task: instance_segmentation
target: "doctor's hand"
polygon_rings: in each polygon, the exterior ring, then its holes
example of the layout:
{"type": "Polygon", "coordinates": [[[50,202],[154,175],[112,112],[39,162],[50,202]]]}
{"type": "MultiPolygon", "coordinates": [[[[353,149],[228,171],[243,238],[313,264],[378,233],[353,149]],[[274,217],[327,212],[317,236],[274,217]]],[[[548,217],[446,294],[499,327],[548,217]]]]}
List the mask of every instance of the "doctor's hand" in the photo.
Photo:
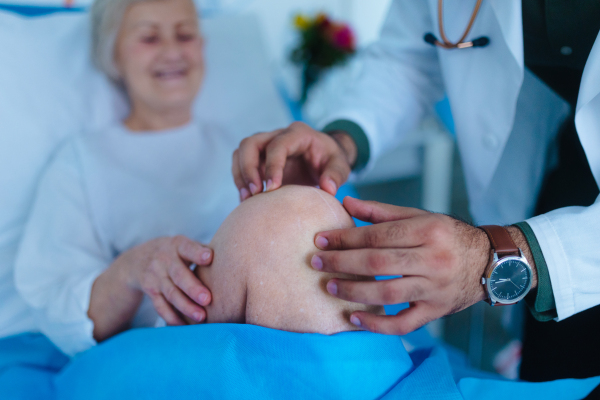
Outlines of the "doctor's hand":
{"type": "Polygon", "coordinates": [[[233,155],[232,172],[242,201],[263,191],[263,182],[266,182],[266,191],[274,190],[285,184],[319,185],[322,189],[333,195],[347,179],[356,160],[357,150],[354,142],[347,133],[337,132],[330,135],[317,131],[300,122],[295,122],[287,128],[269,132],[262,132],[244,139],[233,155]]]}
{"type": "MultiPolygon", "coordinates": [[[[487,297],[481,281],[491,253],[491,247],[486,234],[480,229],[445,215],[432,213],[417,209],[400,207],[373,202],[368,202],[346,197],[343,205],[351,215],[361,220],[371,222],[375,225],[317,233],[315,243],[322,251],[313,256],[311,264],[316,270],[371,276],[403,276],[399,278],[379,281],[356,281],[337,279],[330,280],[327,285],[328,292],[336,297],[350,301],[374,305],[386,305],[409,302],[410,307],[401,311],[396,316],[379,316],[364,312],[354,312],[349,319],[352,323],[364,329],[374,332],[399,335],[406,334],[435,319],[460,311],[487,297]]],[[[522,248],[524,238],[516,242],[522,248]]]]}

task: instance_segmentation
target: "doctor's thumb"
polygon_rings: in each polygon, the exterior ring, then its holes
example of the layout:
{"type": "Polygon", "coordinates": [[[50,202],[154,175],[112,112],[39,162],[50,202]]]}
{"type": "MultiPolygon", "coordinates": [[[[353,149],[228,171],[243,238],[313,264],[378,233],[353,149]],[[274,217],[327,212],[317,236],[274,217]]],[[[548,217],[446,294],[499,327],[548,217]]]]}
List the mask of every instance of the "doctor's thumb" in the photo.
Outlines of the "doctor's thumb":
{"type": "Polygon", "coordinates": [[[339,188],[345,183],[350,173],[350,168],[345,161],[337,158],[334,158],[327,163],[320,177],[319,182],[320,188],[325,191],[334,196],[339,188]]]}

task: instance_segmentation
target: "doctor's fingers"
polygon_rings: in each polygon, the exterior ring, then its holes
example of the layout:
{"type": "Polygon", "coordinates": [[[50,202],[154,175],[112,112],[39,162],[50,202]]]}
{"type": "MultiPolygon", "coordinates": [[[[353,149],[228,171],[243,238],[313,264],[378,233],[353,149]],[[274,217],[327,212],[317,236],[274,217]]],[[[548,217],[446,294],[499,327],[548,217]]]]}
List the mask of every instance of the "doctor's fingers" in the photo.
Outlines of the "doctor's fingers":
{"type": "Polygon", "coordinates": [[[204,321],[206,314],[205,310],[191,300],[171,281],[167,279],[161,282],[161,293],[164,298],[173,307],[182,314],[195,321],[200,322],[204,321]]]}
{"type": "Polygon", "coordinates": [[[426,278],[415,276],[406,277],[379,281],[360,281],[340,279],[336,278],[329,281],[326,286],[328,292],[335,297],[348,301],[371,305],[387,305],[411,302],[422,300],[427,296],[430,283],[426,278]]]}
{"type": "Polygon", "coordinates": [[[419,246],[424,243],[424,238],[421,231],[422,225],[421,217],[407,219],[407,220],[388,222],[366,226],[334,230],[317,233],[315,239],[315,243],[318,248],[322,250],[342,250],[368,248],[411,248],[419,246]]]}
{"type": "Polygon", "coordinates": [[[389,204],[381,203],[374,201],[367,201],[354,198],[348,196],[343,199],[343,204],[346,210],[354,217],[360,220],[376,224],[384,222],[396,221],[431,214],[430,212],[421,209],[397,206],[389,204]]]}
{"type": "Polygon", "coordinates": [[[273,190],[278,188],[282,185],[284,169],[286,165],[288,158],[293,157],[301,156],[312,169],[312,172],[321,173],[322,166],[324,166],[334,154],[342,152],[335,140],[329,136],[321,132],[316,131],[306,124],[299,122],[295,122],[269,143],[266,148],[265,173],[265,179],[267,182],[267,190],[273,190]]]}
{"type": "Polygon", "coordinates": [[[236,185],[240,193],[240,197],[244,200],[252,195],[262,192],[263,186],[263,180],[260,173],[261,163],[261,158],[266,147],[271,141],[275,137],[280,134],[283,130],[277,130],[270,132],[262,132],[246,138],[241,141],[239,147],[234,153],[232,164],[232,171],[236,185]]]}
{"type": "Polygon", "coordinates": [[[239,162],[239,149],[236,149],[233,154],[232,159],[232,170],[231,170],[235,184],[238,189],[240,198],[240,202],[242,202],[251,196],[249,191],[246,187],[246,183],[243,178],[239,162]]]}
{"type": "Polygon", "coordinates": [[[331,195],[335,196],[338,188],[346,182],[351,171],[351,169],[346,157],[341,151],[340,151],[333,154],[328,161],[322,171],[319,183],[320,187],[331,195]]]}
{"type": "Polygon", "coordinates": [[[342,273],[366,276],[421,275],[425,265],[425,260],[419,249],[360,249],[336,251],[329,251],[319,252],[314,255],[311,260],[311,266],[315,269],[325,272],[336,273],[342,273]]]}
{"type": "Polygon", "coordinates": [[[376,333],[392,335],[405,335],[436,319],[436,317],[427,312],[427,306],[421,303],[412,304],[409,308],[402,310],[396,315],[376,315],[362,311],[357,311],[351,314],[350,321],[357,326],[363,329],[376,333]]]}

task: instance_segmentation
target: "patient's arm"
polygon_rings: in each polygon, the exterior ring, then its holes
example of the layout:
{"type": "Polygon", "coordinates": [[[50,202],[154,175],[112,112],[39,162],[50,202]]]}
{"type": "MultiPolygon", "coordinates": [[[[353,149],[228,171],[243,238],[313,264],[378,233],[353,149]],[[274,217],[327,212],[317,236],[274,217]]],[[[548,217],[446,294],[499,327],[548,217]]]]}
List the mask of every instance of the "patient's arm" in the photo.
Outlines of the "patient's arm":
{"type": "Polygon", "coordinates": [[[356,329],[348,320],[349,313],[358,310],[365,310],[376,313],[384,313],[382,308],[343,301],[328,294],[324,285],[335,275],[315,271],[310,265],[310,259],[317,250],[313,243],[316,232],[354,226],[353,221],[339,202],[327,193],[315,188],[296,186],[287,186],[275,191],[258,195],[245,201],[231,213],[219,229],[210,245],[215,250],[212,266],[195,270],[200,278],[212,290],[213,302],[207,309],[207,322],[231,322],[246,323],[295,332],[318,332],[327,334],[356,329]]]}

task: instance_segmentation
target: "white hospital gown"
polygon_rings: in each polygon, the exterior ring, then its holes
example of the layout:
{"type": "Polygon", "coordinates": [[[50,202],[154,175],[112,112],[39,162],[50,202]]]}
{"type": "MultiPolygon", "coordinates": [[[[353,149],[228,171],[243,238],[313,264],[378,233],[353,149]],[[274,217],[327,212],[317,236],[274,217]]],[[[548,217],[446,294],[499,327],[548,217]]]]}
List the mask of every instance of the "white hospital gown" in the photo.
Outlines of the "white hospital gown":
{"type": "MultiPolygon", "coordinates": [[[[41,181],[16,261],[15,278],[18,291],[33,308],[41,330],[66,354],[73,355],[94,345],[93,323],[87,315],[93,282],[120,253],[154,238],[181,234],[198,241],[208,243],[224,219],[239,204],[239,196],[231,175],[231,156],[239,141],[219,128],[192,123],[166,132],[134,133],[119,125],[97,134],[71,139],[59,150],[41,181]]],[[[153,326],[159,318],[146,297],[133,322],[133,326],[153,326]]]]}

